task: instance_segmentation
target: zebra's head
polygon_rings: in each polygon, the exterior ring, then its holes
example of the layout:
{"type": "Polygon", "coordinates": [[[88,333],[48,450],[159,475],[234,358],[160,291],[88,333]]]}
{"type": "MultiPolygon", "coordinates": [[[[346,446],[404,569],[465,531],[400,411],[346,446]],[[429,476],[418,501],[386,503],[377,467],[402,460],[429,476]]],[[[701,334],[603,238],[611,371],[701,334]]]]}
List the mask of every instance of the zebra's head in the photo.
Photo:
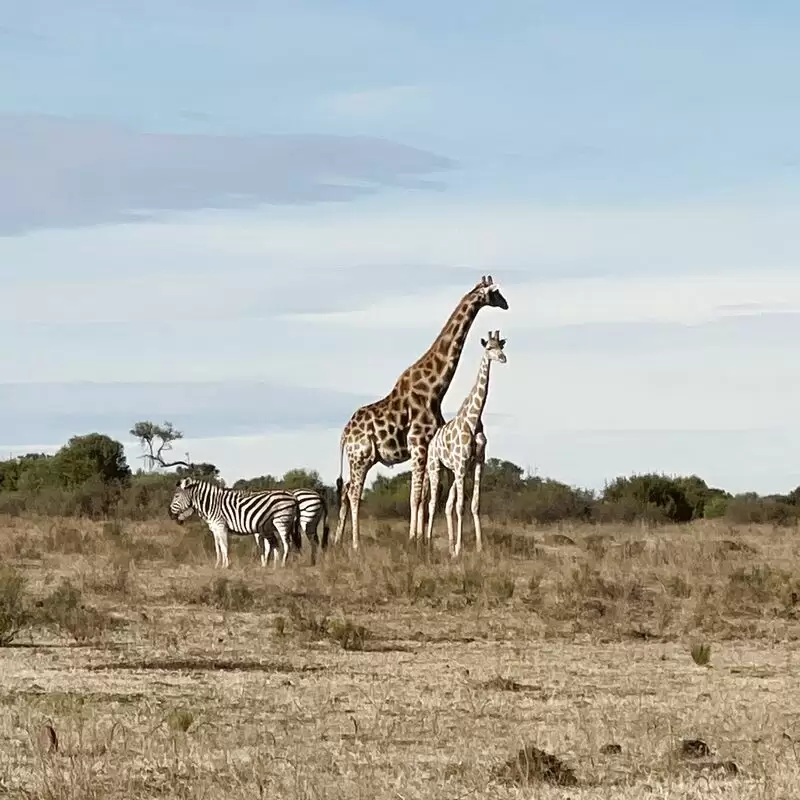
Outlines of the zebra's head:
{"type": "Polygon", "coordinates": [[[189,478],[183,478],[177,483],[175,492],[170,503],[168,512],[171,519],[181,524],[194,514],[194,507],[190,491],[191,487],[195,486],[197,482],[189,478]]]}

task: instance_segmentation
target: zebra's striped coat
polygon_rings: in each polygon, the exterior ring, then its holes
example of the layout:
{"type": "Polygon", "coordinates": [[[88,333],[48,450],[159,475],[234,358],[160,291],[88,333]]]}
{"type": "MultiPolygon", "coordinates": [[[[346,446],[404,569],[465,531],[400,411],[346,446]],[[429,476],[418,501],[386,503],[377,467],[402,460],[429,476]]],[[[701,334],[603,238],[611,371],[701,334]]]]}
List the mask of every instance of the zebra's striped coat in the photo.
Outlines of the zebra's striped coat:
{"type": "MultiPolygon", "coordinates": [[[[299,524],[299,502],[292,493],[282,490],[275,490],[251,492],[221,487],[213,483],[190,478],[182,478],[178,483],[169,507],[169,517],[182,524],[195,511],[208,525],[214,538],[216,554],[215,566],[228,567],[228,534],[253,535],[261,555],[261,564],[266,566],[275,532],[280,542],[282,551],[282,566],[286,563],[290,539],[299,524]]],[[[277,563],[277,542],[273,555],[277,563]]]]}
{"type": "Polygon", "coordinates": [[[315,563],[317,549],[320,545],[318,530],[321,521],[323,525],[322,544],[323,549],[327,546],[329,531],[327,520],[328,511],[327,504],[323,495],[315,490],[306,488],[290,490],[298,503],[299,510],[298,519],[298,525],[295,531],[294,541],[295,547],[299,550],[301,546],[301,532],[307,537],[312,549],[312,564],[315,563]]]}

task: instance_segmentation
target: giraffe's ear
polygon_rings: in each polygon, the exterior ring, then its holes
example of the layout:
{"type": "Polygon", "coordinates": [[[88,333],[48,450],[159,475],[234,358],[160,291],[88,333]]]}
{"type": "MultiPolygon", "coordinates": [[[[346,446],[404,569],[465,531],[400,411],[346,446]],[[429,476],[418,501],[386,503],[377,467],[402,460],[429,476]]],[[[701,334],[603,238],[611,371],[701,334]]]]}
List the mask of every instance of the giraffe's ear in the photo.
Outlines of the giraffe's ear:
{"type": "Polygon", "coordinates": [[[506,339],[500,339],[499,341],[499,345],[501,349],[504,348],[504,347],[506,343],[506,339]]]}
{"type": "Polygon", "coordinates": [[[487,340],[483,338],[480,339],[481,346],[485,348],[487,345],[487,340]]]}

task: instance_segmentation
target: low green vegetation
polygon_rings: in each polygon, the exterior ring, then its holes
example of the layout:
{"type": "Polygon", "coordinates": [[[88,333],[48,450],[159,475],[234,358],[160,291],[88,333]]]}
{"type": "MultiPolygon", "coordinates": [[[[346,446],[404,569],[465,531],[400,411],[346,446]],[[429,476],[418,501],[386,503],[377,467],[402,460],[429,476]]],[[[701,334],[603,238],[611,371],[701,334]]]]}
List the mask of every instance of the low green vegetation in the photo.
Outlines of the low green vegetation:
{"type": "MultiPolygon", "coordinates": [[[[191,475],[222,482],[215,464],[165,460],[165,455],[182,435],[169,422],[159,425],[148,421],[136,423],[130,433],[144,445],[144,467],[132,472],[120,442],[98,432],[73,437],[53,455],[34,453],[0,462],[0,513],[142,520],[163,515],[178,476],[191,475]]],[[[651,474],[614,477],[600,493],[570,486],[553,479],[526,474],[522,468],[506,459],[490,458],[485,466],[482,490],[482,514],[498,523],[550,524],[562,521],[587,522],[613,522],[684,523],[699,519],[721,518],[733,524],[757,524],[796,525],[800,511],[800,487],[785,495],[760,496],[754,492],[735,495],[707,484],[701,477],[651,474]]],[[[408,516],[410,472],[406,470],[392,477],[377,476],[365,493],[363,512],[374,519],[390,521],[408,516]]],[[[251,490],[310,487],[325,493],[331,509],[335,509],[335,493],[314,470],[299,467],[279,476],[269,474],[236,480],[233,487],[251,490]]],[[[450,484],[445,473],[440,488],[440,508],[450,484]]]]}

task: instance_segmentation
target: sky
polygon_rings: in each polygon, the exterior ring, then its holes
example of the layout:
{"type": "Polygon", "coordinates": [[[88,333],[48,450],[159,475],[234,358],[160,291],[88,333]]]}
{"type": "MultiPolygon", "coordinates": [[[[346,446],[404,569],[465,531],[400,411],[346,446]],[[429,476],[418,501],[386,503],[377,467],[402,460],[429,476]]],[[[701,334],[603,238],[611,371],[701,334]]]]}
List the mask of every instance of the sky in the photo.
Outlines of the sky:
{"type": "Polygon", "coordinates": [[[186,435],[174,455],[217,464],[226,480],[306,467],[332,482],[338,472],[338,437],[353,410],[388,393],[399,374],[427,348],[462,295],[486,272],[499,283],[511,308],[480,311],[444,405],[449,418],[473,383],[487,330],[501,329],[509,362],[494,365],[485,416],[489,457],[506,458],[538,475],[597,490],[616,475],[638,472],[695,473],[730,491],[785,492],[800,484],[798,425],[800,312],[800,54],[796,44],[800,5],[713,0],[660,4],[618,0],[335,1],[85,0],[29,0],[4,9],[0,38],[0,267],[4,301],[0,327],[0,456],[54,450],[73,435],[99,430],[122,440],[133,466],[140,452],[127,432],[136,420],[170,421],[186,435]]]}

